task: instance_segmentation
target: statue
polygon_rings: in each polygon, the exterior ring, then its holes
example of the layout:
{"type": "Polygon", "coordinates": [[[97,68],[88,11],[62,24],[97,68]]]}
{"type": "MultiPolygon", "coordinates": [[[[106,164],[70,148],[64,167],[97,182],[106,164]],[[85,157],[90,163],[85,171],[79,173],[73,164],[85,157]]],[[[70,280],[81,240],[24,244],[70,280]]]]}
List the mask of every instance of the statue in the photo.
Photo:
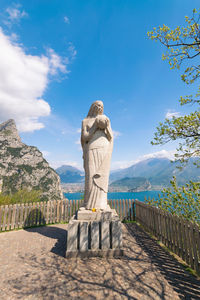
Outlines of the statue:
{"type": "Polygon", "coordinates": [[[85,208],[91,210],[92,208],[106,210],[110,208],[107,204],[107,197],[109,176],[110,162],[112,153],[113,143],[113,135],[111,127],[109,118],[103,114],[103,101],[95,101],[91,106],[87,116],[82,122],[81,143],[83,151],[83,155],[85,174],[85,185],[84,204],[85,208]]]}
{"type": "Polygon", "coordinates": [[[107,203],[107,198],[109,175],[110,163],[113,145],[113,135],[109,119],[103,113],[103,101],[95,101],[91,106],[87,116],[82,122],[81,143],[83,151],[83,155],[85,174],[85,184],[84,207],[80,207],[72,217],[69,222],[67,230],[67,235],[66,258],[76,257],[80,256],[81,257],[118,257],[123,255],[122,242],[122,228],[120,220],[115,209],[111,209],[107,203]]]}

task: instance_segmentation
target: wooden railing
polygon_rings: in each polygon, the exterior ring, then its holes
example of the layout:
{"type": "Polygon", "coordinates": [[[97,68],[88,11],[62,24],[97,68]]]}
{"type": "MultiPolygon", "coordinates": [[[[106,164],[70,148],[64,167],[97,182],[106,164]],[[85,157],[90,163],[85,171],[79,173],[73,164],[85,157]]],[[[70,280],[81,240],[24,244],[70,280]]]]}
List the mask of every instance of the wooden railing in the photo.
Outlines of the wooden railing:
{"type": "Polygon", "coordinates": [[[146,230],[156,237],[173,252],[183,259],[190,267],[200,273],[200,228],[198,225],[184,219],[180,217],[173,215],[158,208],[151,206],[139,201],[135,200],[135,215],[136,221],[143,225],[146,230]]]}
{"type": "MultiPolygon", "coordinates": [[[[0,232],[4,231],[31,227],[44,225],[58,223],[64,223],[68,222],[71,217],[76,211],[80,207],[82,200],[66,200],[52,201],[31,203],[19,204],[0,206],[0,232]]],[[[111,208],[115,208],[121,220],[134,220],[134,200],[107,200],[111,208]]]]}
{"type": "MultiPolygon", "coordinates": [[[[143,225],[145,229],[156,237],[173,252],[183,259],[187,264],[200,273],[200,227],[196,224],[157,208],[146,204],[137,200],[123,200],[108,200],[110,207],[116,209],[121,221],[136,221],[143,225]]],[[[71,217],[81,205],[82,200],[70,200],[64,199],[66,200],[19,204],[0,206],[0,232],[11,230],[38,226],[57,223],[67,223],[71,217]]]]}

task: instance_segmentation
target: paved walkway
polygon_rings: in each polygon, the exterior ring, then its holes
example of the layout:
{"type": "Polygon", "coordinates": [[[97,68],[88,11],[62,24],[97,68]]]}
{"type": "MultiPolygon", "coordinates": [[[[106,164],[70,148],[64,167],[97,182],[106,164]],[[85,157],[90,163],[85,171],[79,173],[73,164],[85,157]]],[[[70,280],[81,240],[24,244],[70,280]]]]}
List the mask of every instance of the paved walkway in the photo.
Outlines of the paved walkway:
{"type": "Polygon", "coordinates": [[[124,227],[124,242],[125,256],[120,259],[104,259],[98,258],[82,259],[66,259],[63,257],[65,250],[67,225],[54,225],[50,226],[17,231],[0,234],[0,300],[19,299],[84,299],[88,300],[93,299],[167,299],[171,300],[180,299],[200,299],[200,282],[185,272],[178,263],[150,238],[135,224],[129,224],[124,227]]]}

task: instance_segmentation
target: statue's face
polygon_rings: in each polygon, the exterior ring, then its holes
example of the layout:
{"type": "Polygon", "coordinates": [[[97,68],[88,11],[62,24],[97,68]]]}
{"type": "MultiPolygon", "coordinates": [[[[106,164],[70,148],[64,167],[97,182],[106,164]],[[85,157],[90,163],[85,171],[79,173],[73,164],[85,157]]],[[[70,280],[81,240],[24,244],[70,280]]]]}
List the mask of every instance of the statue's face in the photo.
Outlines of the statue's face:
{"type": "Polygon", "coordinates": [[[103,113],[103,105],[102,104],[97,102],[96,104],[95,102],[94,111],[97,116],[98,114],[102,115],[103,113]]]}

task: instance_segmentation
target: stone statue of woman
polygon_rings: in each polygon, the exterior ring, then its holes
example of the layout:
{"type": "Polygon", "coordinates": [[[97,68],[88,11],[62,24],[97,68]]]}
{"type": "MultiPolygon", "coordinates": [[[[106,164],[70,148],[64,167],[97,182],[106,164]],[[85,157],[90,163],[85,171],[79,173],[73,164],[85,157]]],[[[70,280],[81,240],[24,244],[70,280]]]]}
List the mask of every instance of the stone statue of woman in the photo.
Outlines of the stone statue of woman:
{"type": "Polygon", "coordinates": [[[109,178],[110,162],[112,153],[113,143],[113,135],[111,127],[109,118],[103,114],[103,101],[95,101],[91,106],[87,116],[82,122],[81,143],[83,151],[83,155],[85,174],[85,186],[84,203],[86,209],[98,209],[107,210],[108,208],[107,202],[108,182],[109,178]]]}

